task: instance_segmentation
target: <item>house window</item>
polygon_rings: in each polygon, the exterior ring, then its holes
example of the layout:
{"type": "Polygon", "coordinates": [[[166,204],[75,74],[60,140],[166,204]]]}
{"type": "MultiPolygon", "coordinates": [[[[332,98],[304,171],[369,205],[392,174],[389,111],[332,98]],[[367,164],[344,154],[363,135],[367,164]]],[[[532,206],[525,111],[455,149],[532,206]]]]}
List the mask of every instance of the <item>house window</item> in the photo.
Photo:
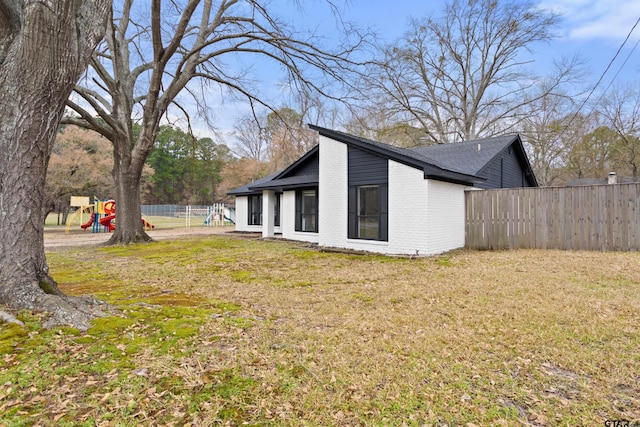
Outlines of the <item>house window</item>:
{"type": "Polygon", "coordinates": [[[276,193],[275,197],[274,218],[274,226],[279,228],[280,224],[280,206],[282,193],[276,193]]]}
{"type": "Polygon", "coordinates": [[[364,185],[350,187],[349,194],[349,238],[356,239],[388,241],[388,188],[386,184],[364,185]]]}
{"type": "Polygon", "coordinates": [[[367,185],[358,187],[357,194],[357,237],[361,239],[371,239],[378,240],[380,236],[380,193],[378,185],[367,185]]]}
{"type": "Polygon", "coordinates": [[[318,194],[316,189],[309,189],[305,190],[296,190],[296,222],[295,230],[305,232],[318,232],[318,226],[317,216],[318,212],[318,194]]]}
{"type": "Polygon", "coordinates": [[[262,225],[262,195],[249,195],[248,198],[248,225],[262,225]]]}

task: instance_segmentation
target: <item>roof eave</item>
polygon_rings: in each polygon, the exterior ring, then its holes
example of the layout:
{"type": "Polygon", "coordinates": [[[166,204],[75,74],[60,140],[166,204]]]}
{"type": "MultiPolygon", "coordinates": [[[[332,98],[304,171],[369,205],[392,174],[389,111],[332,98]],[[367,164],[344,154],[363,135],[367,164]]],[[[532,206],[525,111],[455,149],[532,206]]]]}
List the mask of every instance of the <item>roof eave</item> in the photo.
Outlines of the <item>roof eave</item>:
{"type": "Polygon", "coordinates": [[[261,194],[261,191],[244,190],[240,191],[230,190],[232,191],[227,192],[226,195],[231,196],[242,196],[257,195],[261,194]]]}
{"type": "Polygon", "coordinates": [[[472,186],[476,183],[486,181],[486,178],[474,175],[470,175],[447,170],[432,165],[428,165],[423,168],[425,179],[433,179],[456,184],[463,185],[472,186]]]}
{"type": "Polygon", "coordinates": [[[534,187],[539,187],[539,184],[535,175],[535,173],[527,155],[522,140],[518,133],[517,138],[518,147],[521,156],[526,166],[528,173],[526,173],[527,177],[529,174],[534,187]]]}
{"type": "Polygon", "coordinates": [[[312,187],[316,187],[320,184],[316,181],[314,182],[305,182],[286,185],[277,184],[269,185],[263,185],[252,187],[250,188],[255,191],[260,192],[265,190],[269,190],[279,192],[296,189],[312,187]]]}

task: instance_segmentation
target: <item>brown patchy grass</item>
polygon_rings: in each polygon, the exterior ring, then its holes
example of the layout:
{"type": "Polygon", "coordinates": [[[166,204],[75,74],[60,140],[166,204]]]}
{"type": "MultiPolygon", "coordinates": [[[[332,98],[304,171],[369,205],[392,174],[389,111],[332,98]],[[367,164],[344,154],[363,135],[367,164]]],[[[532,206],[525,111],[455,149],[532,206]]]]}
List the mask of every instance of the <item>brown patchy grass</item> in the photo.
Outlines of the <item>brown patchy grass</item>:
{"type": "Polygon", "coordinates": [[[8,425],[258,425],[290,426],[483,425],[603,425],[606,419],[640,419],[640,254],[544,251],[475,252],[459,251],[435,258],[409,259],[321,253],[297,244],[208,236],[127,247],[72,250],[49,254],[51,271],[66,292],[76,294],[93,293],[117,307],[113,317],[98,320],[86,336],[68,330],[42,331],[37,316],[21,313],[32,336],[0,329],[6,335],[0,382],[0,415],[8,425]]]}

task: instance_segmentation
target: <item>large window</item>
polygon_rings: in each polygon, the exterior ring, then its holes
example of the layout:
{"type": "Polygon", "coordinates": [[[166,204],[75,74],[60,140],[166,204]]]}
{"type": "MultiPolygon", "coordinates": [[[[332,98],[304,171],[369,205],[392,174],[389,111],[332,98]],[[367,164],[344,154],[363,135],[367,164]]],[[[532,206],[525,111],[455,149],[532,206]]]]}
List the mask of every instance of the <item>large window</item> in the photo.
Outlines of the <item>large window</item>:
{"type": "Polygon", "coordinates": [[[252,195],[248,197],[248,225],[262,225],[262,195],[252,195]]]}
{"type": "Polygon", "coordinates": [[[318,213],[318,194],[316,189],[308,189],[306,190],[300,190],[296,191],[296,222],[295,230],[305,232],[318,232],[318,223],[317,219],[318,213]]]}
{"type": "Polygon", "coordinates": [[[351,186],[349,192],[349,238],[357,239],[388,241],[388,193],[386,184],[371,184],[367,185],[351,186]]]}
{"type": "Polygon", "coordinates": [[[378,185],[368,185],[364,186],[358,186],[357,191],[357,237],[363,239],[374,239],[376,240],[380,238],[380,193],[378,185]]]}

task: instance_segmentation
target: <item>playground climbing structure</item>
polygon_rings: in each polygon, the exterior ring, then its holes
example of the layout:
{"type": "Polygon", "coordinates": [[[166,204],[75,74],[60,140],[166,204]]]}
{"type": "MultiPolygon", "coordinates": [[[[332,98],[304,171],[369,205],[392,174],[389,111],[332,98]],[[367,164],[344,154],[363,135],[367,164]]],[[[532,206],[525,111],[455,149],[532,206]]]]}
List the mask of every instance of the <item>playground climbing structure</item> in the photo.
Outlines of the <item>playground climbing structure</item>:
{"type": "MultiPolygon", "coordinates": [[[[115,230],[116,226],[116,204],[115,200],[111,199],[103,201],[94,197],[94,204],[89,204],[89,197],[77,197],[73,196],[71,199],[71,206],[79,208],[67,219],[66,235],[74,224],[79,222],[80,226],[84,231],[91,227],[92,233],[107,232],[111,232],[115,230]],[[88,220],[84,222],[84,215],[88,215],[88,220]]],[[[143,218],[141,220],[146,230],[154,229],[154,225],[143,218]]]]}

